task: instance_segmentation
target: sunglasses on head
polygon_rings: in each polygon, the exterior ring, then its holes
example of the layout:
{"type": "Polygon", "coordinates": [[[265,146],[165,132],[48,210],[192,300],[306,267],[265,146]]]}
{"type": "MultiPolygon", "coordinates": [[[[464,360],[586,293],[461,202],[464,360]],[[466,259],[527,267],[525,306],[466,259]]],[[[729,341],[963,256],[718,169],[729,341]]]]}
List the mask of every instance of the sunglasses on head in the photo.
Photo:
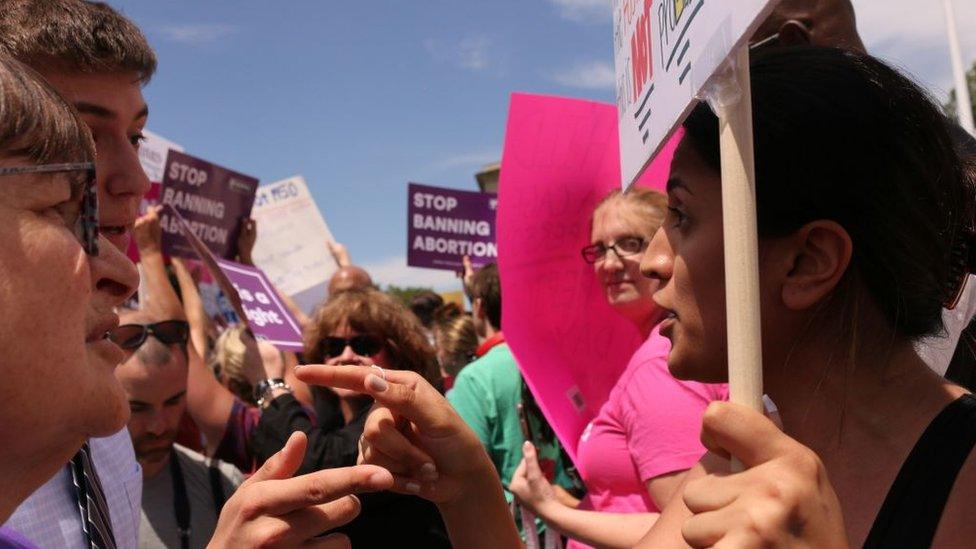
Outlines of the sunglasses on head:
{"type": "Polygon", "coordinates": [[[109,333],[109,339],[124,349],[130,350],[139,348],[147,339],[151,335],[163,344],[170,345],[177,344],[186,345],[189,337],[189,326],[187,322],[179,320],[170,320],[146,325],[140,324],[128,324],[119,326],[109,333]]]}
{"type": "Polygon", "coordinates": [[[77,209],[71,208],[66,210],[61,214],[67,227],[71,229],[87,254],[91,256],[98,256],[98,216],[95,163],[90,162],[81,163],[63,163],[28,166],[0,167],[0,176],[30,174],[51,173],[84,172],[84,178],[76,181],[72,187],[72,196],[76,196],[76,191],[79,186],[81,197],[77,209]]]}
{"type": "Polygon", "coordinates": [[[327,358],[333,358],[342,355],[348,345],[356,355],[363,356],[372,356],[376,354],[381,350],[382,346],[381,342],[376,338],[369,335],[358,335],[350,338],[330,337],[324,338],[323,346],[325,354],[327,358]]]}

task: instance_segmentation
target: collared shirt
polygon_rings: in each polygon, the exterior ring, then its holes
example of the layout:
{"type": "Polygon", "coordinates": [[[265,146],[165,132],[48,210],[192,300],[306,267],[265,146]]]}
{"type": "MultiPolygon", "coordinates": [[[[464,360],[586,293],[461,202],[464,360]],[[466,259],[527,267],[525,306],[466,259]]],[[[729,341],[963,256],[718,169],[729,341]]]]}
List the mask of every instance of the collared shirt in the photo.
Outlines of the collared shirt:
{"type": "Polygon", "coordinates": [[[505,342],[505,338],[503,332],[496,332],[494,335],[488,338],[479,345],[475,352],[476,358],[481,358],[493,348],[505,342]]]}
{"type": "MultiPolygon", "coordinates": [[[[135,549],[138,544],[138,533],[142,493],[142,471],[136,460],[130,436],[126,428],[110,437],[90,439],[92,460],[105,493],[114,535],[117,545],[120,549],[135,549]]],[[[67,465],[63,468],[19,506],[4,526],[12,529],[42,548],[84,548],[88,545],[83,533],[76,491],[72,483],[70,472],[67,465]]]]}

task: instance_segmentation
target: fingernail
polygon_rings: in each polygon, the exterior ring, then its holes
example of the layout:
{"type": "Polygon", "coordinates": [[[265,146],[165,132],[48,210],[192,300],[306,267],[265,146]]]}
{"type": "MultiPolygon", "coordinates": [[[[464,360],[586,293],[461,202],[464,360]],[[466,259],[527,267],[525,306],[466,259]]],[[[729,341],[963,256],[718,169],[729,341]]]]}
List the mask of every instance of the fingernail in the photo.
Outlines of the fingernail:
{"type": "Polygon", "coordinates": [[[766,411],[769,414],[778,413],[778,408],[767,393],[762,396],[762,400],[766,411]]]}
{"type": "Polygon", "coordinates": [[[366,379],[366,384],[367,388],[374,392],[385,392],[389,386],[387,382],[380,377],[373,374],[369,374],[366,379]]]}
{"type": "Polygon", "coordinates": [[[406,491],[419,495],[421,487],[419,483],[413,482],[412,481],[406,483],[405,487],[406,491]]]}

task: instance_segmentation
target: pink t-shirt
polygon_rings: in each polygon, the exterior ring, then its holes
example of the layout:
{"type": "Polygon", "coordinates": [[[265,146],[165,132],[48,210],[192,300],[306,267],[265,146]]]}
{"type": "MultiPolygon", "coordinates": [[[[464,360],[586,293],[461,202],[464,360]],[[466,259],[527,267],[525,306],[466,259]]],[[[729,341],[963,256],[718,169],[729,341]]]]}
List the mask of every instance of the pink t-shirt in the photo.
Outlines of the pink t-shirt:
{"type": "MultiPolygon", "coordinates": [[[[658,508],[647,494],[646,481],[658,476],[691,468],[706,451],[699,441],[702,415],[711,401],[728,399],[726,384],[707,384],[677,380],[671,376],[666,363],[671,343],[655,330],[632,357],[626,369],[611,392],[608,400],[581,436],[577,451],[579,472],[589,492],[580,504],[580,509],[619,513],[658,512],[658,508]]],[[[569,547],[586,547],[572,541],[569,547]]]]}

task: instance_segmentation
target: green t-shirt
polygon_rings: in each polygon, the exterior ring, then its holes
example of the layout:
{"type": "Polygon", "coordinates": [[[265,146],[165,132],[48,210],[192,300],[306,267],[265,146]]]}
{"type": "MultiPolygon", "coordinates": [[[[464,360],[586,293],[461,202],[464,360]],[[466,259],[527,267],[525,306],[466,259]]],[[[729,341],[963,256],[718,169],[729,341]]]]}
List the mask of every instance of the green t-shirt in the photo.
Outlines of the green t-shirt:
{"type": "MultiPolygon", "coordinates": [[[[522,379],[514,358],[507,344],[503,343],[495,346],[483,356],[462,369],[447,397],[458,413],[475,432],[484,445],[501,478],[503,484],[506,488],[523,457],[522,446],[524,441],[516,405],[522,403],[522,379]]],[[[539,440],[540,418],[529,415],[530,426],[543,470],[555,470],[555,483],[567,488],[573,487],[561,462],[558,442],[543,443],[539,440]]],[[[506,498],[511,501],[512,495],[505,489],[506,498]]]]}

